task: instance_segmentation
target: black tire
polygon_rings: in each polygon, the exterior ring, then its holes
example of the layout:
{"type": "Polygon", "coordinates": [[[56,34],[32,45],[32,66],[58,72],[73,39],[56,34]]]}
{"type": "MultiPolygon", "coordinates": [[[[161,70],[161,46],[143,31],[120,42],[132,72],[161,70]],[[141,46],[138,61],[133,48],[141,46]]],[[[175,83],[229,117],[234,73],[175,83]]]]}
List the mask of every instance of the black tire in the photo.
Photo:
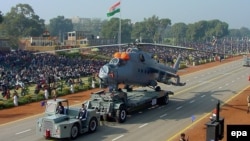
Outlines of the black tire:
{"type": "Polygon", "coordinates": [[[167,105],[169,102],[169,96],[167,95],[159,99],[160,101],[159,105],[160,104],[163,105],[167,105]]]}
{"type": "Polygon", "coordinates": [[[124,123],[126,120],[127,114],[127,110],[126,112],[125,108],[121,107],[123,108],[119,108],[121,109],[117,110],[116,115],[116,121],[119,123],[124,123]]]}
{"type": "Polygon", "coordinates": [[[92,117],[89,122],[88,128],[88,132],[92,133],[95,132],[98,126],[98,123],[96,118],[94,117],[92,117]]]}
{"type": "Polygon", "coordinates": [[[71,134],[70,132],[71,138],[72,140],[73,138],[73,140],[77,138],[79,133],[79,126],[76,124],[74,124],[71,129],[71,134]]]}
{"type": "Polygon", "coordinates": [[[155,91],[161,91],[161,87],[160,86],[156,86],[155,89],[155,91]]]}

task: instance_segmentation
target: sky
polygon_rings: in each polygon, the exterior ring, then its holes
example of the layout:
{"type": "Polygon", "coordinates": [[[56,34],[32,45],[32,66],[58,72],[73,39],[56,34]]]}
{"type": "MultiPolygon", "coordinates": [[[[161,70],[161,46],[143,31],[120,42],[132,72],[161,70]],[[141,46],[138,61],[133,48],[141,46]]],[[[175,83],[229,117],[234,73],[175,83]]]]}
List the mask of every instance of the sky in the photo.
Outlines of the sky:
{"type": "MultiPolygon", "coordinates": [[[[250,29],[250,0],[121,0],[121,13],[112,17],[120,17],[120,15],[122,19],[131,19],[133,23],[142,21],[146,18],[149,18],[155,15],[159,17],[159,19],[167,18],[171,20],[172,25],[176,23],[182,22],[186,24],[190,24],[204,20],[212,20],[217,19],[221,21],[229,24],[229,29],[239,29],[242,27],[246,27],[250,29]]],[[[46,24],[49,23],[49,20],[58,16],[63,16],[66,18],[71,18],[77,16],[81,18],[95,18],[108,19],[106,15],[108,8],[120,0],[5,0],[1,0],[0,10],[4,14],[10,11],[11,7],[15,7],[19,3],[25,4],[29,4],[33,9],[36,15],[37,15],[42,19],[44,19],[46,24]]]]}

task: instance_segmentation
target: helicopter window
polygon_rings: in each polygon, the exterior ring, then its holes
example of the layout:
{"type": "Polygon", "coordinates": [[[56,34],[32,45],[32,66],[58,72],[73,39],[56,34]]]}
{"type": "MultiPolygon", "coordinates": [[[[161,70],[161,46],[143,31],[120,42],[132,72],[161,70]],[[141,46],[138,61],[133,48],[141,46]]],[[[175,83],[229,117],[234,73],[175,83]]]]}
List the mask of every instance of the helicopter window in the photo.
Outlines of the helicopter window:
{"type": "Polygon", "coordinates": [[[118,65],[119,63],[119,59],[117,58],[112,58],[109,63],[110,64],[118,65]]]}
{"type": "Polygon", "coordinates": [[[132,51],[131,50],[133,49],[129,48],[125,51],[128,53],[132,51]]]}
{"type": "Polygon", "coordinates": [[[125,51],[128,53],[134,52],[138,52],[138,49],[136,48],[129,48],[125,51]]]}
{"type": "Polygon", "coordinates": [[[145,61],[144,55],[142,54],[140,54],[139,57],[140,61],[143,62],[145,61]]]}

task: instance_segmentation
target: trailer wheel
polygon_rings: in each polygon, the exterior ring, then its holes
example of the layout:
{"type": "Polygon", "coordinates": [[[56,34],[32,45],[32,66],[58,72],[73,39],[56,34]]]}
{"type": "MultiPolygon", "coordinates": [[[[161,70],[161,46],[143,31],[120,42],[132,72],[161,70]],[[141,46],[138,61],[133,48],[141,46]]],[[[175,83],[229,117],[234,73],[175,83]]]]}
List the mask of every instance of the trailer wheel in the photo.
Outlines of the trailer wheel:
{"type": "Polygon", "coordinates": [[[169,102],[169,96],[167,95],[163,97],[162,100],[162,104],[167,105],[169,102]]]}
{"type": "Polygon", "coordinates": [[[116,115],[116,119],[118,123],[124,123],[126,121],[127,113],[125,109],[125,108],[122,107],[121,109],[117,110],[116,115]]]}
{"type": "Polygon", "coordinates": [[[161,87],[160,86],[156,86],[155,89],[155,91],[161,91],[161,87]]]}
{"type": "Polygon", "coordinates": [[[159,100],[159,104],[162,105],[167,105],[169,102],[169,96],[167,95],[165,96],[160,98],[159,100]]]}
{"type": "Polygon", "coordinates": [[[91,133],[96,131],[98,125],[97,120],[95,117],[92,117],[89,122],[88,131],[89,132],[91,133]]]}
{"type": "Polygon", "coordinates": [[[76,125],[78,124],[74,124],[71,129],[71,139],[76,139],[78,135],[79,131],[79,126],[76,125]]]}

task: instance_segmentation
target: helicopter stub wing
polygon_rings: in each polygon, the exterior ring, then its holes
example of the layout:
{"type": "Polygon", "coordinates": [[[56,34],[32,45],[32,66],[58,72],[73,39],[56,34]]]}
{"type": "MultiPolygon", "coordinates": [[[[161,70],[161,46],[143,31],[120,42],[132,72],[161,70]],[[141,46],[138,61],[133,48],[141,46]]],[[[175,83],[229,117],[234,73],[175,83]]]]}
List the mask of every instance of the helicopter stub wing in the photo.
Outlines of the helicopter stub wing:
{"type": "Polygon", "coordinates": [[[173,72],[169,71],[159,68],[154,67],[150,67],[150,70],[154,73],[158,73],[158,75],[155,79],[159,82],[161,82],[167,84],[171,84],[177,86],[183,86],[187,83],[184,83],[180,82],[180,78],[178,74],[175,73],[177,72],[173,72]],[[171,78],[174,78],[176,81],[175,82],[171,81],[171,78]]]}

